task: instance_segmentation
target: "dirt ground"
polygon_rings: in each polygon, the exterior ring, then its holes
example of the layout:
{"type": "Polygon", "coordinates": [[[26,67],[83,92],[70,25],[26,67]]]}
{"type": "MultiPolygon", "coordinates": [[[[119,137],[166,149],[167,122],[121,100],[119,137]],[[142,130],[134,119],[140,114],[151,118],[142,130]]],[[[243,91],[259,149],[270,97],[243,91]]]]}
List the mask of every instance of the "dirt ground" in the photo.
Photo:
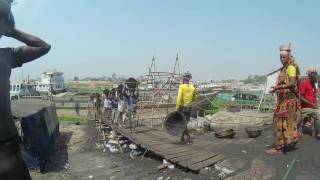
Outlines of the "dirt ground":
{"type": "Polygon", "coordinates": [[[31,173],[33,180],[46,180],[93,179],[97,180],[112,179],[125,179],[131,180],[138,179],[157,179],[160,177],[181,180],[186,180],[195,179],[199,176],[190,172],[185,172],[179,169],[171,170],[159,171],[155,168],[163,163],[162,161],[146,156],[142,161],[140,158],[134,159],[130,158],[129,153],[121,154],[116,154],[105,151],[101,148],[101,144],[97,141],[97,132],[94,126],[90,123],[87,123],[79,125],[61,125],[61,134],[56,144],[51,157],[47,165],[46,170],[43,174],[33,171],[31,173]]]}
{"type": "Polygon", "coordinates": [[[212,151],[219,151],[228,157],[217,165],[233,172],[222,174],[222,171],[213,166],[203,173],[198,174],[187,171],[178,167],[172,170],[168,169],[158,171],[156,167],[162,164],[162,159],[150,154],[143,158],[139,157],[135,159],[131,159],[128,153],[112,153],[105,149],[100,141],[96,141],[100,138],[94,126],[93,122],[88,122],[84,122],[79,125],[61,125],[61,134],[55,147],[44,174],[32,172],[32,176],[34,180],[53,180],[86,179],[103,180],[108,179],[131,180],[169,180],[173,179],[178,180],[217,179],[242,180],[255,180],[266,179],[264,180],[282,179],[287,170],[290,163],[296,159],[288,179],[293,180],[302,180],[306,179],[315,180],[320,179],[320,144],[318,140],[314,139],[307,135],[299,142],[295,150],[287,153],[276,156],[269,156],[263,152],[269,148],[273,141],[272,126],[266,127],[262,135],[255,139],[249,139],[244,132],[237,132],[235,139],[216,139],[213,134],[199,135],[193,135],[194,141],[201,140],[206,140],[212,142],[212,151]]]}
{"type": "MultiPolygon", "coordinates": [[[[66,116],[68,117],[73,116],[77,116],[76,111],[72,109],[57,109],[57,113],[58,117],[61,116],[66,116]]],[[[85,109],[82,109],[79,111],[81,119],[86,119],[87,117],[87,113],[89,112],[85,109]]]]}

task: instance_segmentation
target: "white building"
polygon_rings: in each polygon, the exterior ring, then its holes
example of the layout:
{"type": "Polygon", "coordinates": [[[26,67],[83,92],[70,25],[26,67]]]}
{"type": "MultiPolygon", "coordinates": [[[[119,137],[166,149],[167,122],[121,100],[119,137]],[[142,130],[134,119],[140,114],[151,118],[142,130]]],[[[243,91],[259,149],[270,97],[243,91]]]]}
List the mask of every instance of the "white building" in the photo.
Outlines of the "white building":
{"type": "Polygon", "coordinates": [[[10,85],[10,98],[13,99],[18,99],[22,97],[29,96],[37,96],[41,95],[36,91],[36,85],[28,82],[20,81],[16,81],[18,82],[11,82],[10,85]]]}
{"type": "Polygon", "coordinates": [[[63,74],[64,73],[55,71],[53,72],[44,72],[41,77],[40,81],[37,81],[37,84],[36,89],[38,92],[45,93],[51,92],[55,94],[58,93],[62,92],[65,90],[64,83],[64,79],[63,74]]]}

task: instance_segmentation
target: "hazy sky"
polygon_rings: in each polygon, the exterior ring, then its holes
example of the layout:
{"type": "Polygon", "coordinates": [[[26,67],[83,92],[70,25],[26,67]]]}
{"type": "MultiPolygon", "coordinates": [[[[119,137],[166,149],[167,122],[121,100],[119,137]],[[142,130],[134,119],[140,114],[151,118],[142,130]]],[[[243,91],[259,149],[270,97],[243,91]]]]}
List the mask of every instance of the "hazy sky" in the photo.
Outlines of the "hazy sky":
{"type": "MultiPolygon", "coordinates": [[[[13,8],[17,28],[41,37],[52,45],[52,50],[48,55],[36,61],[23,66],[23,71],[19,68],[13,72],[13,79],[20,78],[23,72],[25,76],[29,73],[32,78],[40,77],[41,72],[48,69],[57,69],[64,72],[68,79],[76,75],[81,77],[92,76],[109,76],[113,73],[128,76],[137,76],[145,74],[155,53],[158,69],[162,71],[172,71],[176,53],[179,52],[182,70],[188,69],[193,73],[194,79],[211,79],[244,78],[251,74],[266,74],[280,66],[278,46],[282,44],[291,42],[293,46],[293,51],[304,73],[309,66],[315,66],[319,69],[320,29],[320,0],[314,0],[207,0],[49,0],[17,0],[17,4],[13,8]]],[[[3,38],[0,42],[1,47],[20,45],[16,41],[3,38]]]]}

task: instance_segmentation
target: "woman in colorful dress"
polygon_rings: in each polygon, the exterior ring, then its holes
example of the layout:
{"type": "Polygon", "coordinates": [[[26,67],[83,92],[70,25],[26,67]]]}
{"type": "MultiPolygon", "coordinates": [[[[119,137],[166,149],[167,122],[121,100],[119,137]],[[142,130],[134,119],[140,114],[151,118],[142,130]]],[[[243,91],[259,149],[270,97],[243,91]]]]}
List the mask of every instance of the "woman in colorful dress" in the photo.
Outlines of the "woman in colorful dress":
{"type": "Polygon", "coordinates": [[[298,84],[300,72],[299,68],[294,58],[291,53],[290,45],[288,46],[280,46],[280,59],[283,66],[280,70],[276,85],[271,92],[277,94],[277,105],[275,110],[274,119],[274,131],[275,139],[274,148],[267,150],[266,153],[273,155],[279,154],[293,148],[298,140],[297,118],[298,108],[300,107],[300,103],[298,93],[298,84]]]}

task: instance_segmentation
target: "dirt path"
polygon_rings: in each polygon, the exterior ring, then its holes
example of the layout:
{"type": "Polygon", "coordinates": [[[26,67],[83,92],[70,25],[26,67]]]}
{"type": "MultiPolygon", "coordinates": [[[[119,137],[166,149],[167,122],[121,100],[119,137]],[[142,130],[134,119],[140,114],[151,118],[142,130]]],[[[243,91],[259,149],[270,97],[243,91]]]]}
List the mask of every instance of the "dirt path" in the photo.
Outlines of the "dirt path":
{"type": "Polygon", "coordinates": [[[131,159],[128,153],[122,154],[112,153],[104,149],[103,145],[97,143],[97,132],[94,125],[88,123],[78,125],[61,125],[61,134],[55,147],[54,152],[47,166],[47,171],[43,174],[33,172],[32,176],[34,180],[53,180],[86,179],[103,180],[108,179],[131,180],[139,180],[144,179],[149,180],[167,180],[171,179],[180,180],[213,179],[220,179],[218,176],[228,179],[242,179],[246,180],[263,179],[281,179],[287,170],[287,165],[295,158],[297,159],[288,178],[291,179],[319,179],[320,175],[320,142],[305,135],[298,145],[296,150],[284,155],[272,156],[268,156],[264,152],[273,141],[272,128],[266,129],[260,137],[256,139],[248,139],[245,134],[238,133],[234,139],[215,139],[212,134],[208,135],[195,136],[194,142],[200,139],[212,141],[212,150],[223,150],[224,154],[228,157],[224,162],[218,164],[235,172],[224,175],[213,167],[207,172],[203,174],[195,174],[191,172],[186,172],[182,169],[176,167],[172,170],[166,169],[158,172],[157,167],[162,164],[162,159],[158,159],[150,155],[141,160],[141,156],[135,159],[131,159]]]}

